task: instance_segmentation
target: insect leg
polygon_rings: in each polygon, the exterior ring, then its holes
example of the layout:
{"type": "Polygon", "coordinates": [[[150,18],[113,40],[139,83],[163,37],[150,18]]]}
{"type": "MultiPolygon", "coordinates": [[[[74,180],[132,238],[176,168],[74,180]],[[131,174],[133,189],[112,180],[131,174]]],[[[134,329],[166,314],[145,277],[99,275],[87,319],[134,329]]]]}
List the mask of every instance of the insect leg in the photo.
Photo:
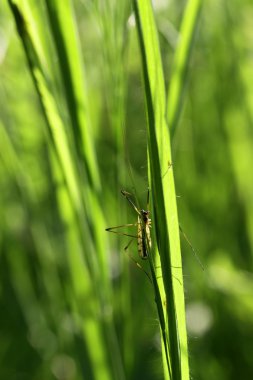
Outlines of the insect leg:
{"type": "Polygon", "coordinates": [[[141,265],[138,261],[133,258],[129,252],[127,252],[127,248],[128,248],[132,241],[133,240],[131,240],[127,247],[126,246],[125,250],[130,259],[134,262],[137,267],[145,273],[151,283],[152,283],[152,282],[151,278],[149,274],[141,265]]]}
{"type": "Polygon", "coordinates": [[[130,223],[132,224],[128,224],[112,227],[104,229],[108,232],[111,232],[116,234],[130,237],[135,238],[137,238],[137,236],[118,231],[114,231],[117,229],[121,228],[137,226],[137,223],[130,223]]]}
{"type": "Polygon", "coordinates": [[[180,224],[179,223],[179,227],[180,231],[185,239],[189,245],[195,257],[202,269],[204,271],[205,269],[200,260],[196,252],[187,236],[183,230],[180,224]]]}
{"type": "Polygon", "coordinates": [[[137,213],[139,216],[140,214],[140,212],[137,207],[129,196],[131,195],[131,194],[123,190],[121,190],[121,193],[128,201],[137,213]]]}

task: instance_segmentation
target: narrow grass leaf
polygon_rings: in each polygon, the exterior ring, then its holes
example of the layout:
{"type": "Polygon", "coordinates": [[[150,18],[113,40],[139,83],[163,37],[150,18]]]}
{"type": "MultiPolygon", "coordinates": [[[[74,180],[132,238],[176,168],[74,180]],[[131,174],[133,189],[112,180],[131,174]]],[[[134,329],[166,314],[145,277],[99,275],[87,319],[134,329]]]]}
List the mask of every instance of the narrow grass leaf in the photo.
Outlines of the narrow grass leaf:
{"type": "MultiPolygon", "coordinates": [[[[151,2],[133,1],[134,6],[142,59],[148,124],[148,142],[151,188],[153,203],[156,238],[161,261],[163,284],[166,296],[162,301],[166,310],[165,320],[167,324],[166,331],[168,336],[167,341],[170,358],[168,365],[168,371],[172,379],[189,379],[189,374],[187,348],[187,337],[186,333],[184,299],[181,257],[176,199],[173,174],[173,167],[171,163],[171,153],[169,133],[165,118],[166,108],[166,100],[161,58],[156,28],[151,2]]],[[[157,294],[157,288],[154,293],[157,294]]]]}
{"type": "MultiPolygon", "coordinates": [[[[32,17],[27,19],[28,13],[24,12],[18,1],[8,1],[14,16],[16,24],[26,55],[29,66],[44,114],[50,138],[49,149],[52,159],[52,168],[56,179],[60,178],[62,194],[58,194],[59,210],[69,230],[67,237],[69,244],[68,251],[74,291],[76,297],[79,302],[73,302],[73,308],[83,317],[83,338],[87,348],[87,353],[93,372],[94,379],[109,379],[113,371],[117,374],[117,378],[123,378],[121,366],[118,353],[114,345],[115,353],[107,352],[108,341],[116,341],[112,318],[112,314],[105,315],[103,311],[109,303],[109,277],[107,274],[107,284],[104,276],[100,276],[98,264],[99,257],[105,259],[102,253],[102,238],[94,242],[91,235],[89,221],[95,226],[94,214],[93,219],[88,211],[87,201],[91,200],[90,208],[95,201],[88,196],[91,184],[98,191],[99,185],[98,177],[92,175],[96,170],[92,155],[92,144],[87,149],[86,164],[89,180],[85,193],[87,202],[85,204],[82,192],[83,188],[79,173],[79,169],[72,143],[65,127],[52,91],[42,46],[35,26],[31,34],[30,26],[34,24],[32,17]],[[67,207],[62,211],[63,203],[67,207]],[[101,287],[96,283],[101,280],[101,287]],[[96,318],[99,314],[102,318],[96,318]]],[[[77,107],[76,103],[71,105],[77,109],[77,114],[72,112],[72,118],[78,118],[80,130],[84,133],[84,115],[79,114],[82,105],[77,107]]],[[[95,225],[102,231],[101,224],[103,220],[96,201],[96,216],[100,216],[95,225]]],[[[77,92],[73,89],[71,102],[76,95],[77,101],[81,100],[78,85],[77,92]]],[[[86,148],[89,144],[89,140],[84,142],[82,134],[82,148],[86,148]]],[[[75,87],[76,83],[69,81],[66,86],[75,87]]],[[[102,273],[106,272],[104,259],[104,265],[102,273]]],[[[65,71],[75,70],[71,67],[65,71]]],[[[93,235],[98,236],[98,231],[93,235]]]]}
{"type": "Polygon", "coordinates": [[[82,56],[77,31],[77,26],[75,22],[75,16],[73,10],[73,6],[71,1],[47,0],[46,3],[53,38],[57,53],[61,76],[61,82],[64,87],[68,110],[72,125],[72,130],[74,135],[75,147],[77,148],[78,156],[83,159],[90,182],[95,189],[100,190],[100,181],[96,158],[94,151],[93,141],[91,137],[90,124],[88,109],[89,109],[85,83],[84,70],[82,62],[82,56]]]}
{"type": "Polygon", "coordinates": [[[167,103],[167,119],[171,134],[173,136],[178,122],[178,118],[180,114],[186,80],[187,69],[189,64],[190,54],[193,43],[196,30],[198,24],[198,20],[203,0],[188,0],[186,8],[184,12],[179,35],[179,39],[174,58],[169,88],[167,103]]]}

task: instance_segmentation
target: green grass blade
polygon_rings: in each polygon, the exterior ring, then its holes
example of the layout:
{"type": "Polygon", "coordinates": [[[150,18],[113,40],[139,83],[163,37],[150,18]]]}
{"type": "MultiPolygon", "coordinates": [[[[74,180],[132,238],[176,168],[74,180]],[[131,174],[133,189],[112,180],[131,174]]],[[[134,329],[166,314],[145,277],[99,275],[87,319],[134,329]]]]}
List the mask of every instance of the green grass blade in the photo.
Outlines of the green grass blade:
{"type": "MultiPolygon", "coordinates": [[[[112,373],[117,373],[117,378],[124,378],[116,337],[113,324],[112,313],[106,315],[102,312],[109,305],[110,285],[105,253],[105,240],[100,236],[104,226],[103,217],[97,197],[91,193],[93,189],[96,195],[100,187],[92,145],[85,122],[86,118],[78,101],[84,101],[80,93],[81,89],[76,82],[77,78],[74,74],[64,86],[71,87],[71,99],[67,101],[69,108],[75,107],[76,111],[70,110],[71,119],[80,124],[73,126],[80,129],[79,133],[82,133],[82,153],[87,148],[85,155],[86,167],[85,178],[89,178],[85,187],[79,175],[79,168],[74,145],[61,116],[52,88],[42,44],[33,19],[17,2],[9,1],[10,7],[13,13],[29,66],[44,114],[50,138],[49,143],[49,151],[51,155],[51,163],[55,181],[59,183],[59,189],[56,193],[59,204],[59,211],[67,230],[66,235],[68,243],[69,267],[73,282],[69,286],[74,293],[75,297],[71,303],[74,314],[78,313],[83,323],[81,329],[83,339],[87,348],[87,355],[93,371],[94,379],[109,379],[112,373]],[[108,352],[106,348],[109,341],[115,343],[112,351],[108,352]],[[92,235],[90,230],[95,225],[92,235]],[[94,317],[101,314],[101,318],[94,317]],[[32,32],[30,26],[34,26],[32,32]],[[89,314],[85,311],[89,309],[89,314]]],[[[62,77],[64,71],[69,72],[76,69],[72,67],[63,68],[62,77]]],[[[79,72],[77,67],[77,76],[79,72]]]]}
{"type": "Polygon", "coordinates": [[[190,55],[195,33],[203,0],[188,0],[186,8],[184,12],[183,18],[180,30],[178,46],[177,46],[174,59],[168,95],[167,106],[167,119],[172,137],[176,128],[181,110],[187,71],[190,55]]]}
{"type": "Polygon", "coordinates": [[[227,134],[229,147],[234,175],[239,194],[244,206],[247,223],[246,227],[251,248],[251,255],[253,255],[253,202],[252,185],[253,181],[252,164],[252,159],[253,143],[252,136],[253,114],[253,104],[252,89],[253,79],[251,73],[252,68],[250,62],[244,52],[247,48],[247,40],[242,19],[241,10],[238,15],[235,9],[228,7],[225,12],[226,18],[226,27],[231,29],[228,39],[228,50],[232,56],[231,63],[232,69],[234,73],[234,97],[230,101],[232,104],[226,110],[224,117],[224,126],[227,134]],[[237,38],[240,33],[244,34],[241,38],[237,38]]]}
{"type": "Polygon", "coordinates": [[[85,81],[82,62],[82,57],[77,32],[77,27],[75,23],[75,18],[71,1],[46,0],[46,2],[52,34],[57,53],[61,76],[61,82],[64,88],[67,105],[72,125],[72,129],[74,136],[75,145],[79,156],[84,158],[84,163],[88,174],[88,178],[93,186],[98,190],[100,189],[100,181],[94,149],[90,131],[90,124],[88,112],[89,108],[85,85],[85,81]]]}
{"type": "Polygon", "coordinates": [[[45,71],[43,67],[44,56],[42,54],[42,46],[38,46],[39,41],[38,36],[33,33],[24,17],[23,13],[15,2],[9,1],[10,6],[14,15],[18,31],[25,50],[29,66],[39,97],[48,127],[49,134],[51,138],[52,144],[55,150],[63,171],[68,189],[74,206],[77,212],[81,206],[81,202],[77,177],[70,151],[65,130],[52,94],[49,88],[50,88],[45,71]]]}
{"type": "MultiPolygon", "coordinates": [[[[77,153],[77,157],[82,159],[85,169],[80,170],[81,175],[84,171],[89,185],[88,187],[86,182],[82,189],[84,204],[89,220],[93,227],[96,249],[104,282],[104,291],[108,286],[108,274],[106,270],[106,260],[104,246],[104,240],[101,236],[101,232],[104,228],[105,224],[99,201],[101,198],[101,188],[100,179],[94,147],[94,140],[90,123],[89,108],[89,103],[87,97],[84,74],[84,68],[80,46],[72,3],[70,0],[64,2],[56,0],[46,2],[52,34],[57,53],[60,70],[61,82],[63,86],[65,94],[67,107],[71,122],[71,126],[70,131],[73,135],[74,144],[70,147],[77,153]],[[95,190],[95,196],[91,193],[95,190]]],[[[84,184],[80,181],[80,185],[84,184]]],[[[76,166],[80,165],[76,163],[76,166]]]]}
{"type": "MultiPolygon", "coordinates": [[[[151,176],[151,188],[154,210],[156,238],[161,261],[163,283],[166,299],[162,301],[166,309],[166,314],[168,341],[168,349],[170,356],[170,363],[168,363],[168,371],[173,379],[189,379],[189,374],[187,350],[187,338],[185,320],[185,313],[182,269],[176,199],[174,184],[173,171],[171,164],[171,152],[169,134],[165,118],[166,102],[163,73],[156,27],[150,2],[134,1],[134,7],[142,58],[148,123],[148,141],[149,161],[151,176]]],[[[158,315],[161,311],[158,304],[158,315]]],[[[155,294],[157,290],[155,286],[155,294]]]]}

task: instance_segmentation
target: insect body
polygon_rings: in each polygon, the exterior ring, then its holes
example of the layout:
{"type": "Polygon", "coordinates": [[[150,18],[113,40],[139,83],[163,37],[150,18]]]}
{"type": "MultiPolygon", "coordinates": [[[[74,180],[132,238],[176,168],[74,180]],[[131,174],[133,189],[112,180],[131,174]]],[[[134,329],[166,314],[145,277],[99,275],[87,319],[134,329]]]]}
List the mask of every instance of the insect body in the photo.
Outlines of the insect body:
{"type": "Polygon", "coordinates": [[[133,239],[137,239],[138,252],[141,259],[148,259],[148,253],[151,248],[151,241],[150,230],[151,226],[150,211],[148,210],[139,210],[130,197],[131,194],[123,190],[121,190],[122,195],[125,196],[128,201],[137,213],[138,215],[137,223],[129,224],[113,227],[107,228],[106,231],[111,232],[122,235],[132,237],[132,239],[125,248],[125,251],[129,247],[133,239]],[[137,235],[133,235],[120,232],[114,230],[126,227],[131,227],[136,225],[137,229],[137,235]]]}
{"type": "Polygon", "coordinates": [[[151,249],[151,241],[150,232],[151,224],[151,220],[149,217],[150,211],[140,210],[140,214],[138,214],[138,235],[137,240],[138,250],[139,256],[143,259],[147,259],[148,255],[148,250],[151,249]],[[147,247],[148,244],[148,249],[147,247]]]}

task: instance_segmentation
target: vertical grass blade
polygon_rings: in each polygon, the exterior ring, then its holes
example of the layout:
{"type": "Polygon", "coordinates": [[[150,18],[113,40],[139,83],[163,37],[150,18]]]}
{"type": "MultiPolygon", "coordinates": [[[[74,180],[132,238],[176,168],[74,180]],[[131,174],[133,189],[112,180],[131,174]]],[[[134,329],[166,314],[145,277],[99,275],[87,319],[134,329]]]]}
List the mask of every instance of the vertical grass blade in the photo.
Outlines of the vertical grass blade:
{"type": "Polygon", "coordinates": [[[92,185],[98,190],[100,189],[100,182],[95,154],[90,132],[90,124],[88,112],[88,103],[85,84],[85,80],[83,71],[82,58],[80,47],[80,43],[78,39],[73,8],[71,1],[46,0],[46,3],[52,34],[57,53],[61,76],[61,81],[64,87],[67,106],[71,121],[75,144],[77,151],[79,157],[83,159],[89,179],[92,185]]]}
{"type": "Polygon", "coordinates": [[[62,4],[55,2],[50,5],[49,10],[55,38],[59,60],[64,60],[61,65],[61,74],[63,79],[66,72],[66,78],[61,80],[66,93],[69,88],[70,93],[66,95],[70,118],[72,123],[72,130],[66,127],[52,88],[52,82],[40,37],[36,30],[36,25],[32,16],[23,10],[28,9],[30,4],[26,3],[27,8],[20,6],[18,1],[8,1],[15,19],[16,24],[26,55],[30,70],[46,121],[49,138],[48,150],[51,156],[51,166],[55,182],[59,185],[56,193],[59,206],[59,212],[66,228],[66,234],[68,249],[69,268],[72,282],[69,286],[69,294],[73,293],[74,298],[69,300],[73,314],[76,318],[87,353],[86,361],[92,369],[92,379],[110,379],[113,372],[118,379],[124,378],[120,356],[113,324],[112,313],[105,313],[109,304],[110,290],[110,284],[105,254],[105,240],[100,236],[104,226],[103,217],[97,197],[100,187],[98,172],[93,147],[87,124],[88,118],[83,107],[86,107],[85,96],[82,91],[81,78],[81,60],[77,50],[76,41],[73,46],[67,43],[64,28],[68,26],[74,40],[74,25],[68,18],[68,12],[71,8],[70,2],[62,4]],[[85,167],[80,170],[79,159],[81,155],[85,163],[85,167]],[[50,13],[59,12],[59,18],[50,13]],[[112,350],[106,350],[109,343],[112,350]],[[87,180],[84,184],[83,177],[87,180]]]}
{"type": "Polygon", "coordinates": [[[224,125],[227,135],[233,170],[237,188],[245,211],[246,227],[251,248],[251,264],[252,266],[253,242],[253,205],[252,182],[253,184],[252,161],[253,143],[252,136],[253,114],[253,105],[252,88],[253,82],[251,62],[245,52],[248,48],[247,41],[246,28],[243,23],[242,10],[238,12],[235,5],[226,5],[224,13],[225,15],[225,23],[226,27],[231,29],[228,39],[228,49],[232,57],[230,63],[234,72],[233,93],[233,98],[231,95],[230,104],[226,108],[224,116],[224,125]],[[242,38],[238,38],[239,33],[242,33],[242,38]]]}
{"type": "Polygon", "coordinates": [[[184,12],[182,23],[180,28],[179,41],[176,49],[171,76],[167,102],[167,119],[171,134],[173,136],[178,122],[178,118],[180,114],[182,103],[188,65],[192,46],[199,16],[202,4],[202,0],[188,0],[186,8],[184,12]]]}
{"type": "Polygon", "coordinates": [[[54,148],[64,174],[67,187],[74,207],[77,213],[81,206],[81,201],[78,187],[77,174],[73,165],[73,161],[64,127],[58,112],[57,106],[51,92],[45,69],[43,65],[44,58],[42,46],[38,45],[39,41],[38,36],[31,32],[28,23],[25,18],[17,3],[12,1],[9,1],[16,23],[17,28],[24,48],[29,66],[35,85],[48,127],[48,131],[54,148]]]}
{"type": "MultiPolygon", "coordinates": [[[[189,374],[187,348],[187,338],[185,320],[185,313],[183,283],[178,221],[175,189],[174,185],[173,170],[171,163],[171,156],[170,139],[165,118],[166,110],[166,101],[163,72],[157,33],[151,2],[133,1],[142,59],[148,126],[148,144],[151,190],[153,204],[156,239],[161,262],[163,286],[165,291],[165,297],[162,301],[165,314],[167,341],[167,347],[170,357],[167,363],[167,370],[166,377],[170,376],[172,380],[189,379],[189,374]]],[[[157,304],[159,316],[161,312],[160,302],[157,304]]],[[[155,295],[157,290],[155,285],[155,295]]]]}

